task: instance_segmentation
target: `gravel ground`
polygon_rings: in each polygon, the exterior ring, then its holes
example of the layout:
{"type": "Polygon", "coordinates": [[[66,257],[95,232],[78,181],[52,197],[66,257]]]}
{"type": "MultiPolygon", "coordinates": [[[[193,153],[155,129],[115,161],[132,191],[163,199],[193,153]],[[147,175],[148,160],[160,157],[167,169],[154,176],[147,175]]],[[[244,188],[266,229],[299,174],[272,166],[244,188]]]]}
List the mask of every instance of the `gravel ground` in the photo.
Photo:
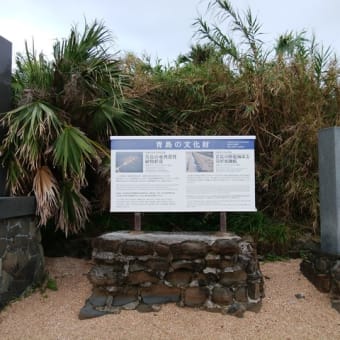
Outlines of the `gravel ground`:
{"type": "Polygon", "coordinates": [[[87,279],[86,274],[92,266],[91,261],[64,257],[62,258],[46,258],[46,266],[51,276],[57,280],[58,291],[46,290],[45,294],[38,291],[13,303],[0,312],[0,339],[7,339],[107,339],[239,339],[340,339],[340,313],[331,308],[328,295],[320,293],[299,271],[300,260],[294,260],[261,264],[261,269],[266,279],[266,295],[262,307],[258,313],[247,311],[242,318],[199,310],[178,307],[174,304],[164,305],[158,313],[140,313],[136,311],[123,311],[117,315],[106,315],[95,319],[79,320],[78,314],[85,301],[91,295],[91,286],[87,279]],[[304,298],[297,299],[294,294],[302,294],[304,298]]]}

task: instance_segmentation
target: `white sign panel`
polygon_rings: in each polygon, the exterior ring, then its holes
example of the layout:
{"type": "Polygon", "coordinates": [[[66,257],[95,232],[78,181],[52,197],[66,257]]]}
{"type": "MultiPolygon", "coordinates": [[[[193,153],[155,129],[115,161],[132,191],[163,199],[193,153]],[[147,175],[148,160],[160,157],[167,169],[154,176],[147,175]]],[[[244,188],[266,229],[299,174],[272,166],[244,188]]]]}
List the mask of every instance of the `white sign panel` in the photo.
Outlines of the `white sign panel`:
{"type": "Polygon", "coordinates": [[[111,212],[163,212],[224,211],[256,211],[255,202],[255,171],[254,152],[255,136],[249,136],[127,136],[129,137],[116,136],[111,138],[111,212]]]}

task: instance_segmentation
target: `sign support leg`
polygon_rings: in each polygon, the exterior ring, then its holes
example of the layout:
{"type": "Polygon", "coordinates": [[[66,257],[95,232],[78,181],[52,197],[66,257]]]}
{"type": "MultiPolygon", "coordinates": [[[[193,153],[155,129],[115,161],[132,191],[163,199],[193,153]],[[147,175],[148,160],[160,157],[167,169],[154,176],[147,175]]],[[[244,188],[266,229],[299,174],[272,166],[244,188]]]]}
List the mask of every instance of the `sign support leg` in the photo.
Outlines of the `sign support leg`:
{"type": "Polygon", "coordinates": [[[220,212],[220,232],[222,233],[226,233],[227,231],[227,213],[225,212],[220,212]]]}
{"type": "Polygon", "coordinates": [[[134,215],[134,231],[139,231],[137,232],[141,231],[141,213],[139,212],[135,212],[134,215]]]}

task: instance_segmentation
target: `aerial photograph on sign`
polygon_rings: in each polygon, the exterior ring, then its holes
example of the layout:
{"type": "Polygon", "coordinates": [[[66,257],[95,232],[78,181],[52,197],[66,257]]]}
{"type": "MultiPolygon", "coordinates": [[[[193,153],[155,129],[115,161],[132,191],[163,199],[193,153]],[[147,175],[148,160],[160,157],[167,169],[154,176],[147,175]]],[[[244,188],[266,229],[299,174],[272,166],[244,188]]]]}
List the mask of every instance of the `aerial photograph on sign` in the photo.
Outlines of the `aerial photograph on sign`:
{"type": "Polygon", "coordinates": [[[213,152],[199,152],[195,151],[197,152],[186,152],[186,171],[189,172],[213,172],[214,170],[214,163],[213,159],[214,155],[213,152]]]}
{"type": "Polygon", "coordinates": [[[139,173],[143,172],[143,153],[141,152],[117,152],[116,155],[116,172],[135,173],[139,173]]]}

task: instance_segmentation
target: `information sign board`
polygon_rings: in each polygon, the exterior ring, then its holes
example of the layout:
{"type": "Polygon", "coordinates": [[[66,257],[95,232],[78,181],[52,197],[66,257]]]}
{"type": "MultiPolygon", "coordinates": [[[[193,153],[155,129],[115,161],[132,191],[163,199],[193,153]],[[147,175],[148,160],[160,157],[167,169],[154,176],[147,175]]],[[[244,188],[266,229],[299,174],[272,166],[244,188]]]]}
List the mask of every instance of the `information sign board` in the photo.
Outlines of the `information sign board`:
{"type": "Polygon", "coordinates": [[[255,171],[254,152],[255,136],[128,136],[113,136],[111,140],[111,212],[148,212],[239,211],[256,211],[255,202],[255,171]]]}

